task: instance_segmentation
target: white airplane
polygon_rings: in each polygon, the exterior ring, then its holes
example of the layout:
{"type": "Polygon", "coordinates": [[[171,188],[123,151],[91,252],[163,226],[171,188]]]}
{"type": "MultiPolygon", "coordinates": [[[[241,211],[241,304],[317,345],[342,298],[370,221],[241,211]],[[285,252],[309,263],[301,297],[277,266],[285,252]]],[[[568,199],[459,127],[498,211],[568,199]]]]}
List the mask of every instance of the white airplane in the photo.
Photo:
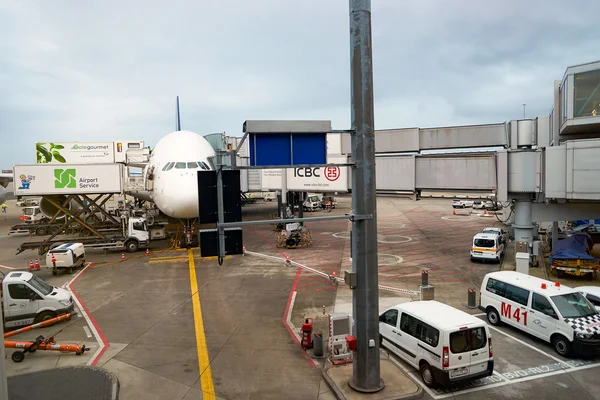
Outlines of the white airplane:
{"type": "MultiPolygon", "coordinates": [[[[193,222],[199,217],[199,206],[197,176],[197,170],[215,170],[212,159],[216,154],[212,146],[204,137],[191,131],[181,130],[179,111],[179,100],[177,96],[177,115],[176,130],[161,138],[152,151],[147,164],[128,164],[131,166],[144,168],[143,175],[146,188],[153,188],[147,191],[129,191],[125,193],[134,197],[153,202],[161,212],[170,217],[181,221],[184,226],[184,236],[180,242],[181,246],[196,247],[198,238],[192,231],[193,222]]],[[[12,174],[1,174],[0,179],[0,204],[5,200],[6,192],[5,186],[14,179],[12,174]]]]}
{"type": "Polygon", "coordinates": [[[163,137],[152,150],[147,164],[129,164],[133,166],[142,166],[144,170],[143,174],[146,188],[153,188],[147,191],[131,191],[126,193],[134,197],[153,202],[161,212],[169,217],[178,219],[184,224],[184,240],[180,244],[188,246],[197,246],[197,236],[193,234],[192,229],[193,222],[199,217],[199,206],[197,176],[197,170],[215,170],[212,159],[216,154],[212,146],[204,137],[191,131],[181,130],[179,112],[179,101],[177,97],[177,117],[176,130],[163,137]]]}

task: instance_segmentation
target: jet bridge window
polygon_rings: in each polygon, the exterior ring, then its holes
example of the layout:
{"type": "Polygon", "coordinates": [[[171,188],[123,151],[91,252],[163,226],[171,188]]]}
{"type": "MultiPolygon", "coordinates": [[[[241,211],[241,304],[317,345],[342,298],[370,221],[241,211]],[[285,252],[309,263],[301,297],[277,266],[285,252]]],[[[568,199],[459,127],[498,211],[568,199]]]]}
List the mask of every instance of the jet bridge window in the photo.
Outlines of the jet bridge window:
{"type": "Polygon", "coordinates": [[[175,165],[175,169],[185,169],[186,167],[186,162],[176,162],[175,165]]]}

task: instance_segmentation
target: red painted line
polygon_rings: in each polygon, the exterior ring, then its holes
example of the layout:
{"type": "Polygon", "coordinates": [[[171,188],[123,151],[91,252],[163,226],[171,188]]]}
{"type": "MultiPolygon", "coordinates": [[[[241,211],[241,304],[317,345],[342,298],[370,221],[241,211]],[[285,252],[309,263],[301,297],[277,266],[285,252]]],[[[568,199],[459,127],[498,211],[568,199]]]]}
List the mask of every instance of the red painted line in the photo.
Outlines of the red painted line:
{"type": "Polygon", "coordinates": [[[106,351],[110,345],[108,341],[91,313],[90,313],[85,304],[72,286],[79,278],[86,271],[84,270],[69,284],[69,288],[75,297],[76,297],[86,313],[90,321],[98,333],[102,342],[104,346],[98,355],[94,358],[90,364],[91,366],[95,366],[99,360],[106,351]]]}
{"type": "MultiPolygon", "coordinates": [[[[294,291],[296,291],[296,287],[301,273],[302,273],[302,268],[298,267],[295,278],[291,287],[288,299],[282,320],[282,322],[288,333],[292,338],[297,345],[300,345],[298,339],[294,333],[291,328],[287,323],[287,318],[289,314],[294,291]]],[[[303,354],[306,359],[311,367],[311,368],[315,368],[316,366],[315,362],[304,351],[303,354]]],[[[264,242],[272,247],[274,247],[273,245],[264,239],[262,235],[261,235],[253,229],[249,228],[251,230],[264,242]]],[[[287,257],[285,253],[277,249],[275,250],[285,257],[287,257]]]]}

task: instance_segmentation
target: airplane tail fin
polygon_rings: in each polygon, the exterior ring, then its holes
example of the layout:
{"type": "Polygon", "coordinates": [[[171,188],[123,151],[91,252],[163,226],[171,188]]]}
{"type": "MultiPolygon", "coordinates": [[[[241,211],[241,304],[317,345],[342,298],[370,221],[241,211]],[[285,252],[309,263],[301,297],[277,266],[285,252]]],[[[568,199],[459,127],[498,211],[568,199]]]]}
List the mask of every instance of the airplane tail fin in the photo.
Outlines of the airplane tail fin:
{"type": "Polygon", "coordinates": [[[180,117],[180,116],[179,97],[177,95],[176,102],[176,131],[180,131],[181,130],[180,117]]]}

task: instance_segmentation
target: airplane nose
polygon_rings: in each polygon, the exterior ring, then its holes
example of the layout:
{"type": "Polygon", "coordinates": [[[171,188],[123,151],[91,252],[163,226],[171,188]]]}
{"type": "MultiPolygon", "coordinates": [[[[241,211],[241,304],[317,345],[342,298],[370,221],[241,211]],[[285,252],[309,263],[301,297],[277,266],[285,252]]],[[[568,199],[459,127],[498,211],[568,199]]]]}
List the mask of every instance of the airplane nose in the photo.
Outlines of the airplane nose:
{"type": "Polygon", "coordinates": [[[174,174],[168,178],[164,185],[164,190],[161,197],[163,198],[162,205],[156,205],[166,210],[166,214],[172,217],[186,219],[198,217],[198,211],[199,207],[198,203],[197,178],[195,173],[186,171],[180,174],[174,174]]]}

